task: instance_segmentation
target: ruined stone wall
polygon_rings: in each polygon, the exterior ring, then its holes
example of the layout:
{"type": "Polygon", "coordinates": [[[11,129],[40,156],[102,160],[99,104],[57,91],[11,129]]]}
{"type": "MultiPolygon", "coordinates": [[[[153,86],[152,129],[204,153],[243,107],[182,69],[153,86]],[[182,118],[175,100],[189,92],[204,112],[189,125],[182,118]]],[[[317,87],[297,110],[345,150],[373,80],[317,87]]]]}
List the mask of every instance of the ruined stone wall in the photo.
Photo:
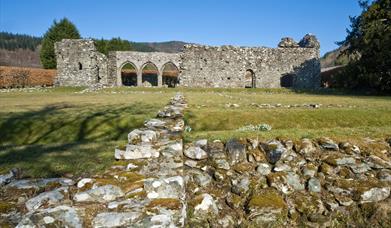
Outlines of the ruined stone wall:
{"type": "Polygon", "coordinates": [[[181,56],[182,62],[181,68],[182,72],[180,80],[181,85],[185,87],[231,87],[242,88],[247,87],[270,88],[288,87],[303,88],[318,88],[320,84],[319,42],[314,35],[308,34],[297,44],[292,38],[283,38],[277,48],[267,48],[263,47],[259,48],[238,47],[228,46],[216,47],[193,45],[186,45],[184,52],[181,56]]]}
{"type": "Polygon", "coordinates": [[[216,47],[192,45],[187,45],[181,57],[182,62],[180,82],[181,86],[188,87],[228,87],[245,88],[249,83],[245,76],[248,69],[255,73],[255,87],[260,88],[279,88],[284,77],[292,77],[292,86],[298,88],[310,88],[319,87],[320,83],[320,78],[319,49],[298,47],[292,48],[244,48],[229,46],[216,47]]]}
{"type": "Polygon", "coordinates": [[[242,88],[246,87],[269,88],[289,87],[300,88],[316,88],[320,87],[319,43],[314,35],[306,35],[298,44],[292,38],[282,38],[278,48],[256,48],[227,46],[215,47],[195,45],[187,45],[182,53],[177,54],[153,52],[148,53],[129,51],[122,51],[110,52],[108,58],[96,50],[93,40],[64,40],[55,44],[58,72],[55,85],[66,86],[89,86],[97,83],[114,86],[122,86],[121,69],[127,62],[133,65],[137,74],[137,86],[142,86],[142,71],[145,65],[150,63],[156,66],[158,73],[157,86],[162,86],[162,75],[165,64],[172,63],[180,70],[179,81],[179,86],[188,87],[209,87],[242,88]]]}
{"type": "Polygon", "coordinates": [[[98,52],[96,52],[97,62],[98,72],[97,76],[98,75],[97,81],[102,84],[105,85],[109,84],[108,83],[108,61],[107,57],[103,54],[98,52]]]}
{"type": "Polygon", "coordinates": [[[151,63],[158,69],[158,85],[161,86],[162,84],[162,75],[164,66],[168,63],[172,63],[179,68],[180,64],[180,54],[167,53],[153,52],[146,52],[124,51],[118,51],[109,53],[109,82],[113,85],[122,86],[121,73],[121,69],[127,62],[133,65],[137,72],[138,78],[138,85],[141,86],[141,82],[142,70],[146,64],[151,63]]]}
{"type": "Polygon", "coordinates": [[[89,86],[93,84],[100,83],[105,84],[107,81],[107,57],[97,51],[93,41],[89,39],[65,39],[60,42],[55,42],[55,49],[57,60],[57,76],[55,80],[55,85],[62,86],[89,86]]]}

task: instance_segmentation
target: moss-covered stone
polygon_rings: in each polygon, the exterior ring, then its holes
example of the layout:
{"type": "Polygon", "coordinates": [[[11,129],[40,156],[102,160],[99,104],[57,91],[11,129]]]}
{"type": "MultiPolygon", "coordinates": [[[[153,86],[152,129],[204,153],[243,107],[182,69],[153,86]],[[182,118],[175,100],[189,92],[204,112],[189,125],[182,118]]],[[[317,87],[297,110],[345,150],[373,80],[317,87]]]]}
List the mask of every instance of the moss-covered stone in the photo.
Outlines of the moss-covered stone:
{"type": "Polygon", "coordinates": [[[43,191],[49,191],[53,190],[62,186],[61,183],[57,182],[50,182],[44,187],[43,191]]]}
{"type": "Polygon", "coordinates": [[[194,210],[194,207],[202,202],[203,198],[203,196],[201,195],[197,195],[192,197],[188,200],[188,206],[189,208],[193,208],[194,210]]]}
{"type": "Polygon", "coordinates": [[[259,149],[259,147],[258,147],[254,149],[250,149],[248,152],[248,154],[252,155],[254,158],[256,162],[267,162],[267,160],[264,152],[259,149]]]}
{"type": "Polygon", "coordinates": [[[96,179],[95,183],[100,186],[107,185],[119,185],[120,181],[119,183],[119,180],[111,178],[96,178],[95,181],[96,179]]]}
{"type": "Polygon", "coordinates": [[[248,214],[248,218],[250,221],[248,225],[250,227],[261,227],[265,226],[270,227],[278,227],[282,225],[287,219],[288,210],[287,209],[287,205],[284,200],[274,188],[267,188],[260,191],[255,195],[251,196],[246,208],[248,214]]]}
{"type": "Polygon", "coordinates": [[[263,189],[268,187],[268,185],[266,177],[262,176],[254,175],[256,176],[250,176],[249,192],[255,194],[256,194],[263,189]]]}
{"type": "Polygon", "coordinates": [[[319,171],[326,175],[330,175],[334,174],[334,172],[333,167],[332,167],[329,165],[325,163],[322,163],[320,167],[319,166],[319,171]]]}
{"type": "Polygon", "coordinates": [[[171,198],[161,198],[159,199],[155,199],[150,202],[147,206],[147,208],[162,207],[173,210],[177,210],[181,208],[181,204],[180,200],[171,198]]]}
{"type": "Polygon", "coordinates": [[[144,187],[144,183],[143,181],[135,182],[131,182],[123,181],[125,182],[121,182],[119,186],[122,190],[124,192],[126,192],[124,193],[130,192],[136,189],[142,188],[144,187]]]}
{"type": "Polygon", "coordinates": [[[4,202],[6,201],[2,202],[0,200],[0,213],[6,213],[10,211],[14,208],[15,208],[15,207],[14,203],[8,202],[4,202]]]}
{"type": "Polygon", "coordinates": [[[325,209],[321,200],[319,194],[314,193],[308,194],[310,193],[296,192],[289,197],[293,200],[293,203],[297,211],[307,216],[313,214],[321,214],[323,213],[325,209]]]}
{"type": "Polygon", "coordinates": [[[267,188],[261,190],[257,192],[257,194],[252,196],[249,201],[247,208],[250,210],[258,208],[270,208],[274,209],[283,210],[287,208],[287,206],[284,200],[274,188],[267,188]]]}
{"type": "Polygon", "coordinates": [[[287,173],[285,172],[273,172],[275,173],[271,173],[267,175],[267,180],[269,185],[270,185],[274,184],[272,183],[285,182],[287,175],[287,173]]]}
{"type": "Polygon", "coordinates": [[[106,209],[106,206],[103,204],[90,203],[88,204],[84,204],[82,209],[83,213],[83,218],[84,224],[92,224],[92,222],[96,215],[100,212],[106,209]]]}
{"type": "Polygon", "coordinates": [[[126,172],[118,173],[119,177],[123,177],[127,179],[125,180],[129,182],[134,182],[139,181],[145,179],[145,176],[144,176],[140,174],[135,172],[125,171],[126,172]]]}
{"type": "MultiPolygon", "coordinates": [[[[382,182],[375,178],[370,178],[359,180],[349,179],[339,178],[334,181],[333,185],[340,188],[344,189],[349,190],[355,193],[356,197],[358,197],[359,197],[361,193],[368,190],[372,188],[381,188],[386,186],[386,183],[382,182]]],[[[358,200],[357,198],[355,199],[358,200]]]]}
{"type": "Polygon", "coordinates": [[[246,173],[247,172],[251,172],[255,170],[255,165],[254,163],[242,162],[244,163],[235,164],[237,165],[233,166],[233,169],[240,174],[246,173]]]}
{"type": "Polygon", "coordinates": [[[340,168],[337,174],[338,174],[338,176],[345,178],[352,178],[354,176],[350,169],[346,167],[340,167],[340,168]]]}
{"type": "Polygon", "coordinates": [[[244,202],[246,199],[246,198],[239,196],[235,194],[228,194],[228,195],[225,200],[226,200],[226,202],[230,208],[239,210],[239,209],[243,208],[244,204],[244,202]]]}
{"type": "Polygon", "coordinates": [[[146,191],[142,190],[143,191],[138,191],[133,193],[127,194],[126,197],[130,199],[133,198],[146,198],[147,196],[147,195],[146,191]]]}
{"type": "Polygon", "coordinates": [[[330,165],[334,166],[338,166],[338,162],[337,164],[338,159],[342,159],[343,157],[343,155],[339,153],[332,153],[326,157],[324,161],[325,162],[330,165]]]}
{"type": "Polygon", "coordinates": [[[388,154],[387,156],[387,151],[389,151],[391,147],[384,142],[371,142],[369,143],[364,143],[360,145],[362,155],[367,156],[374,155],[384,160],[386,160],[390,161],[390,158],[388,154]]]}

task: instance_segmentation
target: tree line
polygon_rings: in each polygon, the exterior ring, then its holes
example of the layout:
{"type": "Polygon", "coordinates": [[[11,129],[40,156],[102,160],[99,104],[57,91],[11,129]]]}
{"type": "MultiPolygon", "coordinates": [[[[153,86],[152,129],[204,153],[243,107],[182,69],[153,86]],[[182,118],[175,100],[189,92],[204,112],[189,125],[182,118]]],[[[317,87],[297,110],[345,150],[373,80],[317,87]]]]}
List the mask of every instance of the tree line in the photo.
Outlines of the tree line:
{"type": "Polygon", "coordinates": [[[124,40],[118,37],[119,38],[113,38],[109,40],[103,39],[94,39],[95,45],[98,51],[106,55],[111,51],[130,51],[135,50],[133,51],[147,52],[151,52],[156,51],[155,49],[151,47],[144,44],[137,43],[128,41],[129,40],[124,40]]]}
{"type": "Polygon", "coordinates": [[[5,32],[0,32],[0,49],[12,50],[21,49],[29,49],[33,51],[40,45],[42,38],[28,35],[24,35],[16,34],[5,32]]]}
{"type": "MultiPolygon", "coordinates": [[[[57,64],[54,47],[54,43],[62,40],[63,39],[80,39],[82,38],[76,26],[71,21],[66,18],[64,18],[57,22],[56,19],[51,26],[43,36],[43,38],[26,35],[22,35],[5,32],[0,32],[0,49],[15,50],[19,48],[24,49],[29,49],[34,51],[39,45],[43,45],[40,51],[40,59],[42,64],[45,69],[55,69],[57,64]]],[[[105,39],[93,39],[98,51],[106,55],[111,51],[131,51],[150,52],[157,51],[153,48],[145,44],[132,42],[123,39],[119,38],[105,39]]]]}

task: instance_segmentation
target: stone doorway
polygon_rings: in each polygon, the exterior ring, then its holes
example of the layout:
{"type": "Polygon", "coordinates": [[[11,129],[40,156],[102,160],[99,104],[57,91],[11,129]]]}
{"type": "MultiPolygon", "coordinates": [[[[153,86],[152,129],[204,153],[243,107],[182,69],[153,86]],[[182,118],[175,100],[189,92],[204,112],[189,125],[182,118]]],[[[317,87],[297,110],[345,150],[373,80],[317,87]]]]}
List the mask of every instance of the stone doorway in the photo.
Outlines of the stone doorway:
{"type": "Polygon", "coordinates": [[[245,75],[245,88],[256,88],[256,79],[254,71],[250,69],[247,69],[245,75]]]}

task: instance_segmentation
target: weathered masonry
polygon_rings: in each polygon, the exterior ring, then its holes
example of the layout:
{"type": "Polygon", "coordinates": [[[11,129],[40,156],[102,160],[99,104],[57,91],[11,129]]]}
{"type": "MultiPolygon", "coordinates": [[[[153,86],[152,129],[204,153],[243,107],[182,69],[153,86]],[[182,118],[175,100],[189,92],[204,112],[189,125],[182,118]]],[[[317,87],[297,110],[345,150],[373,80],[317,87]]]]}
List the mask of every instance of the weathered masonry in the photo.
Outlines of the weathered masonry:
{"type": "Polygon", "coordinates": [[[163,86],[163,74],[166,68],[170,68],[170,72],[175,71],[179,72],[180,58],[179,54],[152,52],[144,52],[122,51],[118,51],[109,53],[109,84],[112,85],[122,86],[127,84],[126,79],[133,76],[131,74],[133,71],[134,83],[129,83],[129,85],[138,86],[163,86]],[[129,66],[129,70],[130,74],[125,75],[124,67],[129,66]]]}
{"type": "Polygon", "coordinates": [[[316,88],[320,86],[320,80],[319,43],[315,36],[307,34],[298,44],[292,38],[283,38],[277,48],[255,47],[240,47],[226,46],[216,47],[197,45],[186,45],[183,52],[174,54],[170,53],[150,52],[118,51],[110,52],[107,57],[97,51],[92,40],[73,40],[65,39],[55,45],[58,71],[55,84],[61,86],[87,86],[97,83],[110,86],[136,86],[141,87],[160,86],[173,87],[177,86],[186,87],[243,88],[278,88],[283,87],[306,88],[316,88]]]}

